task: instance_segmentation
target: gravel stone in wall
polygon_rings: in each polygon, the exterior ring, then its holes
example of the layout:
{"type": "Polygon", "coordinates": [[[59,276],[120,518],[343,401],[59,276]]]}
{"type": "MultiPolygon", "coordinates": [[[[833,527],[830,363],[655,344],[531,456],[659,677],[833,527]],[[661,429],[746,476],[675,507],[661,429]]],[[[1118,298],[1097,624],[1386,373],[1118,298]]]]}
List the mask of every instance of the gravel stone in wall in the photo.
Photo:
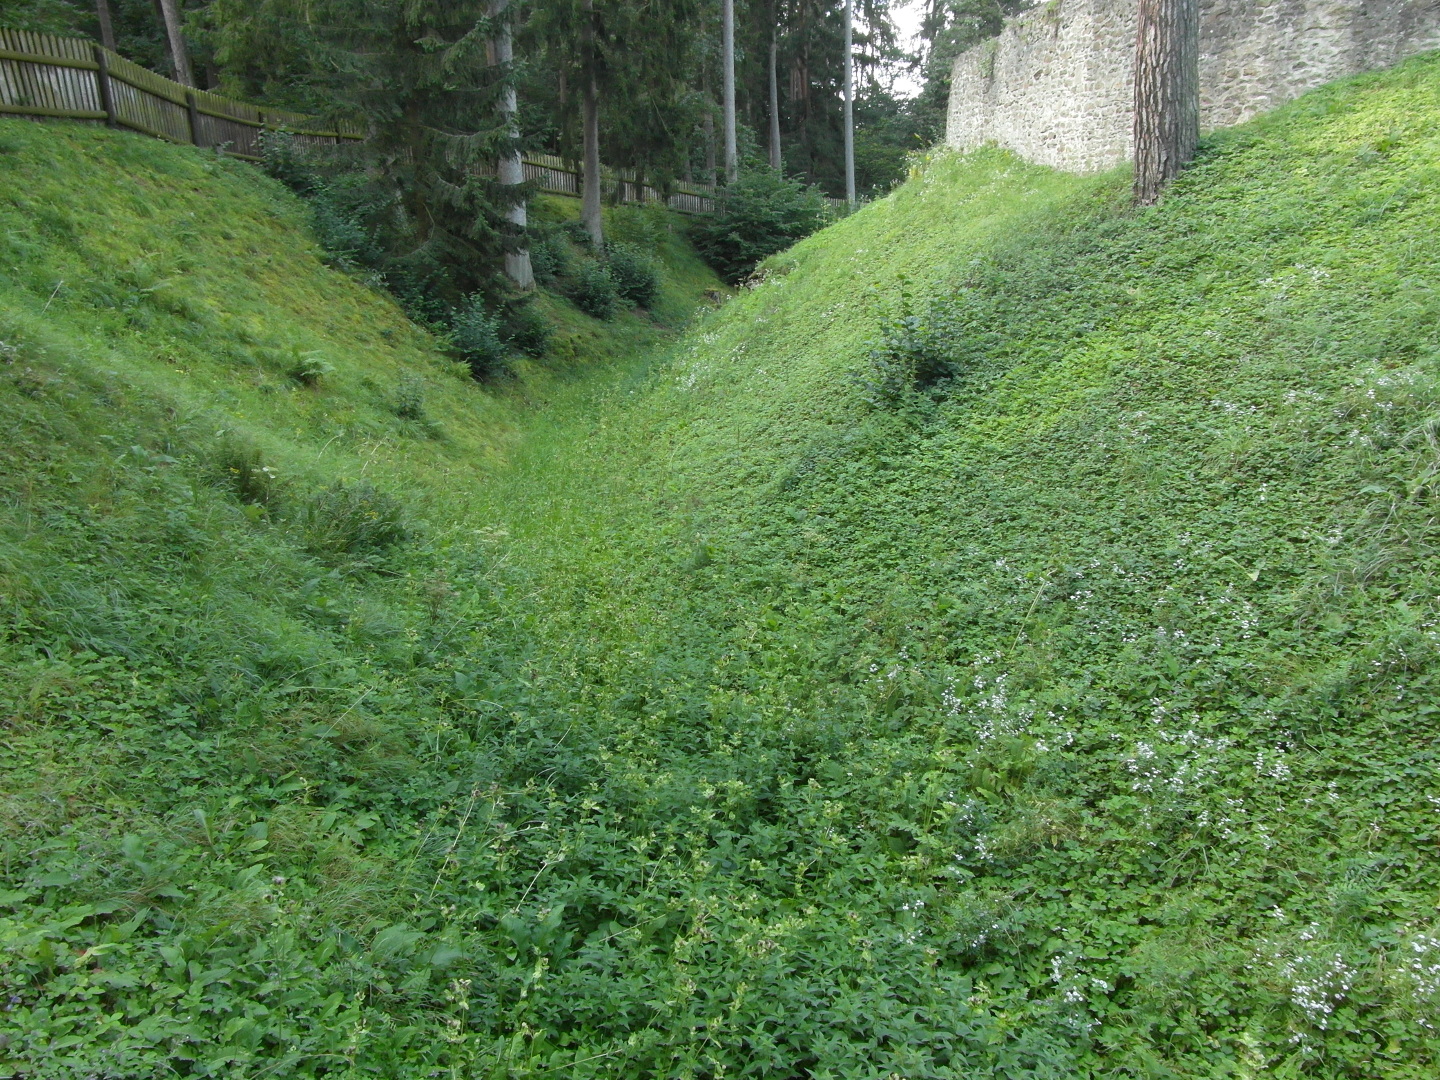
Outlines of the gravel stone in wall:
{"type": "MultiPolygon", "coordinates": [[[[946,142],[960,149],[994,142],[1029,160],[1081,173],[1107,168],[1130,157],[1136,0],[1052,0],[1008,21],[1000,36],[960,55],[953,69],[946,142]]],[[[1201,130],[1234,125],[1337,77],[1390,65],[1408,56],[1440,46],[1440,0],[1201,0],[1201,130]]]]}

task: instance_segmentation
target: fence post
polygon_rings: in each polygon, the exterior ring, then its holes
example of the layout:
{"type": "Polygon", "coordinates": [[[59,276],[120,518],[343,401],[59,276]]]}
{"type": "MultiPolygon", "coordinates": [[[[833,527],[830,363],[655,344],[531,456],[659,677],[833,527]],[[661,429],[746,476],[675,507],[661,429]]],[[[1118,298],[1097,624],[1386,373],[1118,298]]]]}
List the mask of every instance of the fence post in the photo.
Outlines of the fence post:
{"type": "Polygon", "coordinates": [[[118,119],[114,103],[108,63],[108,55],[103,46],[96,43],[93,47],[93,55],[97,64],[96,81],[101,106],[106,115],[107,126],[118,127],[118,119]]]}
{"type": "Polygon", "coordinates": [[[197,146],[202,146],[199,113],[195,90],[187,89],[185,94],[187,111],[192,143],[197,146]]]}

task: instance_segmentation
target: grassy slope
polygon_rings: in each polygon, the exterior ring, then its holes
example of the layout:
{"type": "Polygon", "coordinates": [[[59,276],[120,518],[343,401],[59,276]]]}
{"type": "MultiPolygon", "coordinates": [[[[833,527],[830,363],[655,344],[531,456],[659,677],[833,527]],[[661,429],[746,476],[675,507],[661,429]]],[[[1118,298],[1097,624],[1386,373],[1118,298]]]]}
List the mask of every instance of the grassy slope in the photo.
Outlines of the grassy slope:
{"type": "MultiPolygon", "coordinates": [[[[109,311],[79,297],[39,317],[69,238],[43,214],[6,262],[16,439],[7,470],[10,724],[17,754],[6,843],[11,1054],[46,1075],[141,1074],[155,1061],[219,1073],[819,1077],[1430,1075],[1436,1056],[1433,688],[1436,242],[1439,64],[1427,58],[1325,90],[1215,141],[1159,209],[1128,213],[1122,177],[1066,178],[993,154],[939,158],[903,189],[775,260],[773,279],[707,316],[662,363],[533,390],[549,407],[521,413],[431,375],[445,438],[370,406],[368,435],[289,434],[324,391],[252,392],[227,374],[224,391],[257,409],[253,437],[288,462],[271,510],[247,512],[212,481],[215,450],[137,376],[198,397],[206,384],[157,362],[153,328],[99,334],[109,311]],[[942,397],[876,411],[852,378],[901,289],[944,296],[963,375],[942,397]],[[400,492],[417,537],[363,565],[318,543],[311,508],[327,480],[365,471],[400,492]],[[94,359],[100,342],[133,365],[120,380],[94,359]],[[112,425],[147,452],[99,453],[112,425]]],[[[194,312],[163,309],[164,288],[130,301],[180,340],[194,312]]],[[[173,168],[199,169],[197,156],[159,148],[173,168]]]]}
{"type": "MultiPolygon", "coordinates": [[[[1267,119],[1216,138],[1160,209],[1125,211],[1123,176],[1069,179],[993,154],[935,160],[918,182],[774,260],[775,277],[703,322],[630,406],[612,397],[591,448],[548,458],[535,473],[574,472],[577,494],[605,477],[610,497],[570,507],[569,539],[540,576],[552,648],[572,631],[572,670],[649,780],[654,805],[706,795],[710,824],[685,852],[709,879],[704,925],[683,943],[727,942],[674,979],[713,1000],[673,1007],[703,1017],[721,997],[750,1023],[717,1060],[912,1076],[1004,1068],[1058,1073],[1424,1075],[1434,1068],[1435,944],[1434,547],[1436,360],[1437,63],[1431,58],[1321,91],[1267,119]],[[901,290],[946,294],[965,373],[943,400],[872,412],[852,378],[901,290]]],[[[526,540],[552,534],[556,521],[540,516],[526,540]]]]}
{"type": "MultiPolygon", "coordinates": [[[[484,667],[484,626],[498,608],[488,578],[487,481],[515,449],[534,400],[566,400],[582,367],[524,365],[517,384],[483,391],[385,298],[324,267],[299,202],[245,164],[95,127],[0,123],[0,392],[4,397],[0,595],[5,606],[3,815],[4,993],[0,1063],[31,1077],[152,1074],[264,1057],[274,1072],[329,1068],[365,1025],[367,975],[350,987],[334,934],[346,926],[369,956],[376,932],[414,917],[407,883],[435,877],[423,844],[459,786],[446,738],[456,715],[472,724],[481,689],[447,660],[462,654],[484,667]],[[371,543],[397,517],[410,535],[402,546],[371,543]],[[187,975],[188,959],[227,973],[216,982],[187,975]]],[[[667,269],[659,322],[628,313],[604,325],[549,297],[540,301],[558,325],[561,356],[619,361],[651,346],[717,283],[661,215],[630,215],[613,223],[653,247],[667,269]]],[[[401,1012],[419,1019],[384,1038],[373,1060],[418,1062],[446,1051],[431,1022],[446,983],[438,973],[401,1012]]]]}

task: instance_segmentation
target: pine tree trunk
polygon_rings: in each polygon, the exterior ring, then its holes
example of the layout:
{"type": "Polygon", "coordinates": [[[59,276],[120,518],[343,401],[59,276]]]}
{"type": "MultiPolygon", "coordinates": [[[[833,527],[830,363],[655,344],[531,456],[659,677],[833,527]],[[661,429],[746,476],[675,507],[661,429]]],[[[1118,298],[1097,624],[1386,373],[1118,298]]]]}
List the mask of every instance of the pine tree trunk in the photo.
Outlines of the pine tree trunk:
{"type": "Polygon", "coordinates": [[[603,251],[603,227],[601,211],[601,182],[600,169],[598,88],[593,74],[585,79],[583,99],[583,164],[582,221],[590,235],[597,252],[603,251]]]}
{"type": "Polygon", "coordinates": [[[1198,0],[1140,0],[1135,66],[1134,155],[1134,198],[1140,206],[1156,203],[1164,186],[1193,158],[1198,138],[1199,86],[1198,61],[1199,16],[1198,0]]]}
{"type": "Polygon", "coordinates": [[[582,74],[582,222],[588,231],[597,254],[603,252],[603,224],[601,208],[601,188],[599,134],[599,96],[596,69],[598,61],[594,41],[593,0],[584,0],[585,21],[582,31],[585,69],[582,74]]]}
{"type": "Polygon", "coordinates": [[[844,61],[845,65],[843,79],[844,107],[844,155],[846,194],[847,203],[853,207],[857,200],[854,155],[853,81],[853,0],[844,0],[844,61]]]}
{"type": "Polygon", "coordinates": [[[702,119],[702,127],[705,143],[705,166],[706,182],[711,185],[715,185],[717,178],[717,159],[713,112],[708,108],[704,113],[702,119]]]}
{"type": "MultiPolygon", "coordinates": [[[[527,289],[533,286],[534,279],[528,246],[521,246],[517,250],[505,252],[505,272],[519,288],[527,289]]],[[[503,185],[518,185],[525,182],[520,152],[512,146],[500,156],[497,166],[498,181],[503,185]]],[[[510,66],[513,62],[512,28],[508,20],[503,20],[497,31],[494,43],[495,63],[502,68],[507,79],[511,78],[510,66]]],[[[506,88],[502,97],[500,110],[507,140],[517,139],[516,115],[518,110],[517,92],[512,81],[506,88]]],[[[527,224],[527,210],[525,202],[521,200],[506,209],[506,217],[517,229],[523,241],[527,224]]],[[[497,18],[502,17],[509,0],[497,0],[492,13],[497,18]]]]}
{"type": "Polygon", "coordinates": [[[727,183],[733,183],[738,177],[738,163],[735,98],[734,27],[734,0],[722,0],[722,97],[725,175],[727,183]]]}
{"type": "Polygon", "coordinates": [[[96,9],[100,32],[102,45],[113,52],[116,48],[116,42],[114,34],[112,16],[108,0],[96,0],[96,9]]]}
{"type": "Polygon", "coordinates": [[[195,83],[182,33],[180,16],[178,8],[178,0],[158,0],[166,32],[172,64],[176,81],[188,87],[194,87],[195,83]]]}
{"type": "Polygon", "coordinates": [[[779,91],[778,76],[778,27],[775,12],[773,1],[770,7],[771,23],[771,35],[768,62],[769,90],[769,127],[770,131],[769,162],[771,168],[779,171],[782,167],[780,140],[779,91]]]}

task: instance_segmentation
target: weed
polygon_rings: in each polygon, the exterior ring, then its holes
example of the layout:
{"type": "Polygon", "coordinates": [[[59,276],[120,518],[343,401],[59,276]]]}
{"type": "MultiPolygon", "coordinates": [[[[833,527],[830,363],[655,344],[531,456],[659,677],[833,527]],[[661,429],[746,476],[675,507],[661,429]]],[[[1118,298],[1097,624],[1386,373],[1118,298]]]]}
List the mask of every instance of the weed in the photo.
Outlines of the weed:
{"type": "Polygon", "coordinates": [[[407,540],[411,534],[405,523],[402,504],[393,496],[366,484],[348,484],[340,483],[314,494],[300,502],[291,512],[292,520],[303,536],[305,545],[312,552],[327,557],[363,557],[381,554],[407,540]]]}
{"type": "Polygon", "coordinates": [[[204,456],[203,473],[213,482],[227,490],[246,506],[274,507],[281,497],[282,484],[277,470],[266,463],[259,448],[239,437],[221,435],[204,456]]]}
{"type": "Polygon", "coordinates": [[[327,377],[335,372],[334,366],[317,351],[309,350],[302,350],[297,347],[290,347],[284,371],[287,377],[300,384],[309,387],[316,387],[327,377]]]}
{"type": "Polygon", "coordinates": [[[411,376],[405,376],[400,380],[392,397],[390,406],[395,415],[402,419],[420,422],[428,421],[428,416],[425,410],[425,389],[423,381],[411,376]]]}

